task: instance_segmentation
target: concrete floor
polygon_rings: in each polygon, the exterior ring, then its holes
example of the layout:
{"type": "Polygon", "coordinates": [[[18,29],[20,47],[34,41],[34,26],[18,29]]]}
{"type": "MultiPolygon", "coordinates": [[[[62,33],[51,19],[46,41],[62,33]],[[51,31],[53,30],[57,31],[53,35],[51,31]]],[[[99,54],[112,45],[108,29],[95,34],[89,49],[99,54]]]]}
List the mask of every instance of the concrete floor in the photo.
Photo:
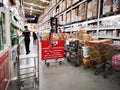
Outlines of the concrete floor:
{"type": "MultiPolygon", "coordinates": [[[[106,79],[102,77],[102,74],[101,74],[97,76],[94,75],[94,69],[89,69],[89,68],[85,70],[81,67],[76,67],[74,66],[70,63],[69,63],[65,60],[62,65],[60,65],[57,63],[50,63],[50,67],[48,68],[41,60],[40,63],[40,72],[39,85],[40,83],[39,88],[39,90],[120,90],[120,69],[116,70],[117,69],[114,69],[111,75],[107,78],[106,79]]],[[[36,50],[34,46],[31,46],[31,51],[35,51],[33,52],[36,53],[37,47],[36,50]]],[[[15,84],[10,84],[10,87],[16,87],[13,85],[17,85],[15,84]]],[[[10,90],[19,90],[14,88],[9,88],[11,89],[7,89],[10,90]]],[[[32,43],[31,45],[33,45],[32,43]]]]}
{"type": "Polygon", "coordinates": [[[111,74],[107,79],[106,79],[102,77],[102,74],[101,74],[97,76],[94,75],[94,71],[93,69],[89,69],[85,70],[81,67],[75,67],[69,63],[65,61],[63,65],[53,64],[48,68],[43,64],[41,65],[40,74],[40,90],[120,90],[120,70],[116,72],[116,70],[113,70],[112,76],[111,74]]]}

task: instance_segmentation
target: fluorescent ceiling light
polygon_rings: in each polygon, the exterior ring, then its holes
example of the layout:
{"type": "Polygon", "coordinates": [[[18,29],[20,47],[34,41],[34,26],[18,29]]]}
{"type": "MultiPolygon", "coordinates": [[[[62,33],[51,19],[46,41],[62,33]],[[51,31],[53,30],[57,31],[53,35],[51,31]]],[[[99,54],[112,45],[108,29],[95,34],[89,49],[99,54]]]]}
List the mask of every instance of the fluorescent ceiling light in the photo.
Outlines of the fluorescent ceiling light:
{"type": "Polygon", "coordinates": [[[42,6],[36,4],[24,2],[23,3],[31,6],[35,6],[43,9],[46,7],[42,6]]]}
{"type": "Polygon", "coordinates": [[[39,0],[46,3],[49,3],[49,1],[43,0],[39,0]]]}
{"type": "Polygon", "coordinates": [[[28,20],[34,20],[36,18],[25,18],[28,20]]]}
{"type": "MultiPolygon", "coordinates": [[[[42,10],[34,9],[33,8],[32,11],[41,12],[42,12],[42,10]]],[[[24,7],[25,9],[30,10],[32,10],[30,9],[32,8],[24,7]]]]}
{"type": "Polygon", "coordinates": [[[31,11],[30,14],[31,15],[32,15],[31,11]]]}
{"type": "Polygon", "coordinates": [[[34,8],[30,7],[31,10],[34,8]]]}

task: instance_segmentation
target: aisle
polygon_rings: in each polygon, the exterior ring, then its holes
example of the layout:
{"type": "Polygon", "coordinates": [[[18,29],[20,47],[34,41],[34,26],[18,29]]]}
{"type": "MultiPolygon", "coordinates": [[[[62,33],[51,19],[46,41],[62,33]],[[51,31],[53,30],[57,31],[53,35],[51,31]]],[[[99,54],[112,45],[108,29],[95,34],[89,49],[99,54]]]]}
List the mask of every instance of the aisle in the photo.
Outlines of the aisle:
{"type": "MultiPolygon", "coordinates": [[[[91,69],[84,70],[82,67],[74,67],[70,62],[69,64],[66,60],[62,65],[60,65],[57,63],[50,63],[50,67],[48,69],[46,66],[41,60],[40,63],[40,71],[39,75],[40,75],[39,81],[40,87],[39,85],[39,90],[120,90],[120,70],[117,72],[113,72],[113,73],[109,78],[105,79],[102,76],[102,75],[95,76],[94,73],[95,72],[91,69]]],[[[33,41],[31,39],[30,47],[31,51],[30,54],[37,54],[37,46],[31,42],[33,41]]],[[[27,64],[31,64],[32,66],[32,62],[29,60],[27,61],[22,62],[27,65],[27,64]]],[[[17,89],[8,89],[11,90],[19,90],[17,89]]],[[[13,87],[15,85],[14,83],[13,87]]],[[[34,89],[29,89],[32,90],[34,89]]],[[[39,54],[41,54],[40,52],[39,54]]],[[[25,55],[25,52],[24,53],[25,55]]]]}

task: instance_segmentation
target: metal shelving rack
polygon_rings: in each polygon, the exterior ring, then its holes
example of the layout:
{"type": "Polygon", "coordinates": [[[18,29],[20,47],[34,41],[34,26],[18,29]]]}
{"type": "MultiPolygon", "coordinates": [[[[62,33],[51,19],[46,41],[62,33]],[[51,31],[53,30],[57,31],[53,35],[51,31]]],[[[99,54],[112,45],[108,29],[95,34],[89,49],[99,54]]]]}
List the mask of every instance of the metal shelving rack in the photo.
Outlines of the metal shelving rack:
{"type": "Polygon", "coordinates": [[[18,69],[17,73],[18,77],[18,82],[19,90],[29,90],[27,89],[32,90],[39,90],[39,60],[37,55],[35,54],[24,55],[20,55],[20,47],[21,43],[20,42],[17,48],[18,55],[17,62],[17,71],[18,69]],[[30,64],[25,63],[27,64],[22,64],[21,66],[22,61],[26,61],[27,63],[28,60],[34,63],[30,64]]]}

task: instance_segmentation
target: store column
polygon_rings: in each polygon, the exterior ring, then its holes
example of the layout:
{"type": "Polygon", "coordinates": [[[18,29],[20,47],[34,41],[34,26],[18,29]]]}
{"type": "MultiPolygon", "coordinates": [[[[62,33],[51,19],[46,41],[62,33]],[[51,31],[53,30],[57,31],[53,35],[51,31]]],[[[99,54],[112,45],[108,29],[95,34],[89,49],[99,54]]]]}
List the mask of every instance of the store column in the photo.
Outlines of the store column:
{"type": "Polygon", "coordinates": [[[6,27],[5,25],[7,40],[6,38],[7,47],[9,47],[9,59],[10,57],[9,63],[10,75],[10,79],[13,79],[14,77],[14,71],[12,58],[11,47],[11,42],[10,29],[11,20],[10,19],[10,10],[9,1],[6,0],[5,4],[6,2],[5,9],[5,13],[6,15],[5,16],[6,20],[5,18],[5,23],[6,27]]]}

